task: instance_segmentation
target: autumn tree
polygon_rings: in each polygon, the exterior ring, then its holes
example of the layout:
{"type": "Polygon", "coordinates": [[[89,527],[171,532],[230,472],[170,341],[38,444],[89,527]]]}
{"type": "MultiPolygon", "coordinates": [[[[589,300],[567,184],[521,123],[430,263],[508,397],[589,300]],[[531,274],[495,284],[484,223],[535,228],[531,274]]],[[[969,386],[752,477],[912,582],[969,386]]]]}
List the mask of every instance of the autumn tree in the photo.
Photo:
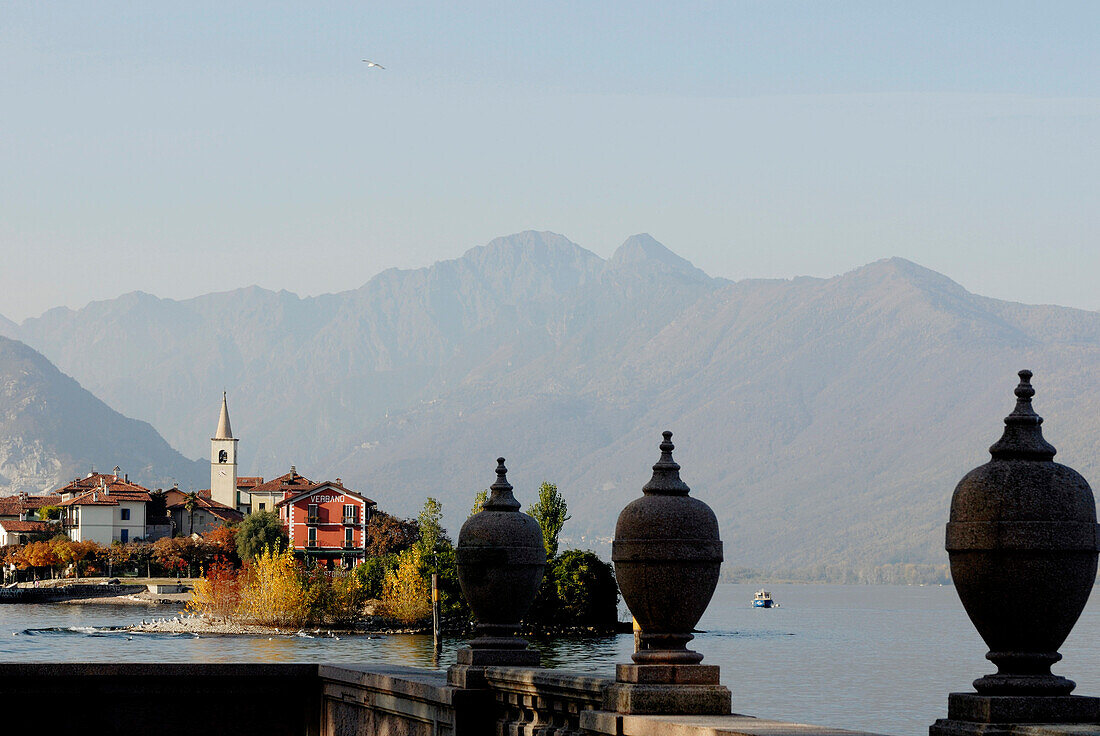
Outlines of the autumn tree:
{"type": "Polygon", "coordinates": [[[481,512],[485,503],[488,499],[489,493],[488,489],[482,489],[475,494],[474,503],[468,518],[473,516],[481,512]]]}
{"type": "Polygon", "coordinates": [[[236,541],[237,527],[227,523],[222,523],[210,530],[204,537],[204,542],[210,546],[228,561],[234,563],[239,561],[236,541]]]}
{"type": "Polygon", "coordinates": [[[134,562],[140,574],[140,570],[144,568],[147,577],[151,577],[151,563],[154,557],[153,553],[154,549],[152,544],[144,543],[132,542],[127,545],[130,561],[134,562]]]}
{"type": "Polygon", "coordinates": [[[382,597],[383,610],[390,616],[404,623],[411,623],[422,620],[431,614],[430,587],[421,572],[422,554],[420,547],[415,544],[399,554],[396,567],[385,574],[382,597]]]}
{"type": "Polygon", "coordinates": [[[412,521],[399,519],[383,512],[374,512],[366,527],[367,538],[366,553],[374,557],[382,557],[405,550],[418,541],[420,537],[420,533],[417,523],[412,521]]]}
{"type": "Polygon", "coordinates": [[[555,484],[544,481],[539,488],[537,501],[528,508],[527,513],[537,521],[542,531],[543,540],[548,560],[556,557],[559,543],[558,539],[565,522],[571,518],[568,514],[568,507],[555,484]]]}
{"type": "Polygon", "coordinates": [[[166,570],[180,574],[189,567],[190,557],[190,538],[172,538],[166,537],[157,540],[153,545],[153,557],[160,566],[166,570]]]}
{"type": "Polygon", "coordinates": [[[113,569],[117,566],[124,564],[130,558],[130,551],[127,547],[116,541],[109,546],[102,548],[102,558],[107,564],[107,574],[110,578],[113,574],[113,569]]]}

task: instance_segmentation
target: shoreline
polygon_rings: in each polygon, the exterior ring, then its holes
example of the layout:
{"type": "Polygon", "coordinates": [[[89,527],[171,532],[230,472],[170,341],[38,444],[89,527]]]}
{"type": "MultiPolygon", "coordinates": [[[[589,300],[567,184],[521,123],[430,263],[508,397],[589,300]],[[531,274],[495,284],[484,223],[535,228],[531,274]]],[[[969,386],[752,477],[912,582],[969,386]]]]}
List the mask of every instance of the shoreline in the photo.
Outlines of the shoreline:
{"type": "Polygon", "coordinates": [[[174,598],[167,594],[153,594],[145,592],[141,593],[91,598],[81,598],[58,601],[56,602],[63,605],[134,605],[157,606],[175,606],[186,607],[190,594],[187,599],[174,598]]]}
{"type": "Polygon", "coordinates": [[[282,627],[221,619],[200,614],[181,614],[167,618],[155,618],[150,621],[122,628],[131,633],[212,635],[217,636],[234,636],[318,638],[339,638],[343,636],[371,636],[405,634],[431,634],[430,630],[422,627],[395,627],[379,625],[354,626],[328,626],[282,627]]]}

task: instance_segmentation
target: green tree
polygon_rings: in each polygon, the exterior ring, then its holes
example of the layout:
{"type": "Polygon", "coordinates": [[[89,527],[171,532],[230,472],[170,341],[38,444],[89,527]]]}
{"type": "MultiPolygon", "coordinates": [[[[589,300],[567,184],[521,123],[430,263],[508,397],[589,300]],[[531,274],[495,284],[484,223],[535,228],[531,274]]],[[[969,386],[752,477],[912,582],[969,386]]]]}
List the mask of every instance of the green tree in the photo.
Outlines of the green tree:
{"type": "Polygon", "coordinates": [[[571,518],[568,514],[568,508],[564,499],[559,493],[555,484],[544,481],[539,488],[537,501],[529,507],[527,513],[537,521],[541,529],[548,560],[552,559],[557,555],[559,542],[558,538],[564,523],[571,518]]]}
{"type": "Polygon", "coordinates": [[[445,531],[442,526],[442,506],[438,500],[432,497],[428,497],[417,518],[420,539],[418,543],[423,561],[428,567],[428,573],[436,572],[436,556],[437,548],[445,535],[445,531]]]}
{"type": "Polygon", "coordinates": [[[560,624],[603,629],[614,627],[617,621],[618,590],[612,566],[590,551],[567,550],[552,563],[554,580],[557,591],[558,607],[556,614],[560,624]]]}
{"type": "Polygon", "coordinates": [[[489,493],[487,489],[482,489],[476,493],[474,503],[468,518],[473,516],[481,512],[485,503],[488,499],[489,493]]]}
{"type": "Polygon", "coordinates": [[[159,488],[154,491],[150,492],[150,501],[146,507],[146,516],[150,519],[160,519],[167,516],[167,502],[165,490],[159,488]]]}
{"type": "Polygon", "coordinates": [[[266,547],[274,551],[289,549],[289,538],[282,522],[277,513],[265,510],[251,513],[243,519],[238,528],[236,536],[238,555],[242,561],[249,561],[263,552],[266,547]]]}
{"type": "Polygon", "coordinates": [[[369,557],[355,568],[354,573],[358,578],[367,599],[380,599],[382,595],[385,577],[388,571],[397,566],[397,554],[391,554],[384,557],[369,557]]]}
{"type": "Polygon", "coordinates": [[[59,505],[45,505],[40,507],[37,511],[38,518],[43,521],[52,520],[56,520],[60,518],[62,509],[59,505]]]}

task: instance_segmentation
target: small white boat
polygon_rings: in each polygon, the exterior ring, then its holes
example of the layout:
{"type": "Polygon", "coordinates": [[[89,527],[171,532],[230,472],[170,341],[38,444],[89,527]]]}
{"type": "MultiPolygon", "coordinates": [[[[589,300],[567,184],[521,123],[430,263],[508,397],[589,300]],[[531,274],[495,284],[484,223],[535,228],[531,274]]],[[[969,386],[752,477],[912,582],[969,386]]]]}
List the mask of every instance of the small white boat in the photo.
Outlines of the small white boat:
{"type": "Polygon", "coordinates": [[[769,592],[763,589],[761,589],[755,593],[753,601],[753,607],[766,608],[776,607],[777,605],[769,592]]]}

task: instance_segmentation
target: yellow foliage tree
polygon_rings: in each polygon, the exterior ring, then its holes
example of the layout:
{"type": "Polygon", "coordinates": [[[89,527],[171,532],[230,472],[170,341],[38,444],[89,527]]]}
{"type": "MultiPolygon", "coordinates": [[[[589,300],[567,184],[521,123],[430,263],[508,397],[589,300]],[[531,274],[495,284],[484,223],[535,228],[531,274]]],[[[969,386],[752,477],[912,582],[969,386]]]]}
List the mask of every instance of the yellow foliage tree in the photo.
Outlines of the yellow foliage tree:
{"type": "Polygon", "coordinates": [[[386,614],[404,623],[410,623],[424,619],[431,614],[430,585],[421,572],[422,553],[417,545],[399,553],[397,566],[386,573],[383,585],[382,606],[386,614]]]}
{"type": "Polygon", "coordinates": [[[309,620],[315,601],[316,593],[306,586],[298,564],[290,550],[280,551],[267,548],[244,567],[240,577],[240,616],[255,622],[279,626],[299,626],[309,620]]]}

